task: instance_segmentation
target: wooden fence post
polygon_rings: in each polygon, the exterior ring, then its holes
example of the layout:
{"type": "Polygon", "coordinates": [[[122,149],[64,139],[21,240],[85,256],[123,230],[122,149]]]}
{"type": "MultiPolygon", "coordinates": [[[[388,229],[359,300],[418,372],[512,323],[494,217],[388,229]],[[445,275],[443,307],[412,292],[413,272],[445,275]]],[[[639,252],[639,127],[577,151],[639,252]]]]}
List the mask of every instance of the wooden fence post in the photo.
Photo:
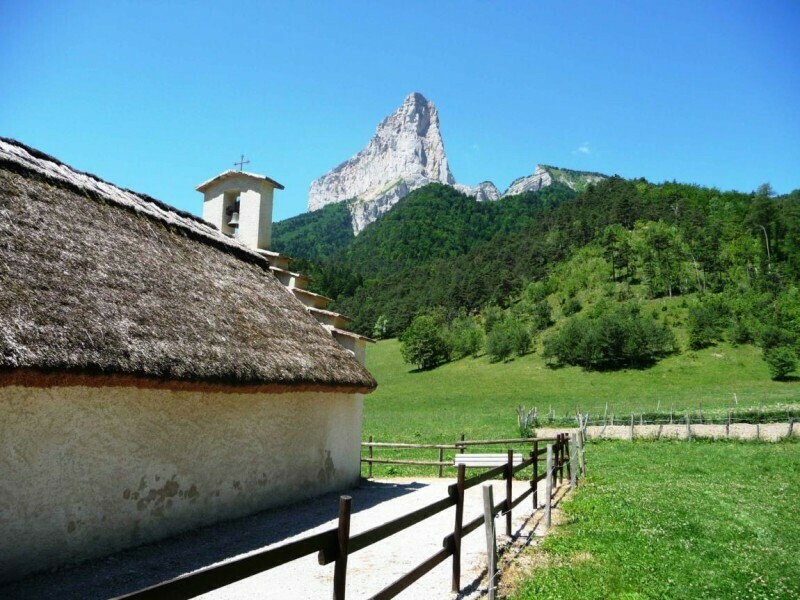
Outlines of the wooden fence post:
{"type": "Polygon", "coordinates": [[[511,538],[512,532],[512,512],[513,491],[512,487],[513,481],[513,468],[514,452],[512,449],[508,449],[507,454],[507,468],[505,476],[506,480],[506,535],[511,538]]]}
{"type": "Polygon", "coordinates": [[[443,448],[439,448],[439,453],[438,459],[440,463],[439,467],[438,468],[438,477],[441,478],[443,477],[443,466],[441,463],[443,462],[444,454],[444,450],[443,448]]]}
{"type": "Polygon", "coordinates": [[[337,541],[338,543],[338,549],[334,571],[333,600],[345,600],[346,578],[350,526],[351,506],[352,498],[349,496],[341,496],[339,506],[339,517],[337,541]]]}
{"type": "Polygon", "coordinates": [[[728,408],[728,413],[725,432],[726,430],[726,438],[729,438],[730,436],[731,413],[731,412],[730,408],[729,410],[728,408]]]}
{"type": "Polygon", "coordinates": [[[793,436],[793,432],[794,418],[790,416],[787,434],[787,438],[791,438],[793,436]]]}
{"type": "Polygon", "coordinates": [[[582,431],[578,433],[579,447],[579,452],[578,456],[580,468],[581,476],[586,477],[585,454],[585,439],[582,431]]]}
{"type": "Polygon", "coordinates": [[[488,586],[488,594],[489,600],[494,600],[496,588],[496,577],[497,555],[496,538],[494,514],[493,489],[491,484],[484,484],[483,491],[484,516],[488,564],[487,568],[488,586]]]}
{"type": "Polygon", "coordinates": [[[457,593],[460,589],[461,559],[461,543],[463,519],[465,480],[465,465],[461,464],[458,467],[456,505],[454,531],[453,542],[454,540],[454,548],[452,570],[452,591],[457,593]]]}
{"type": "Polygon", "coordinates": [[[533,441],[533,451],[532,455],[533,461],[532,477],[531,484],[534,490],[532,495],[533,501],[533,510],[538,509],[538,464],[539,460],[538,455],[538,441],[533,441]]]}
{"type": "Polygon", "coordinates": [[[545,503],[545,528],[549,529],[551,525],[551,499],[553,487],[554,473],[554,458],[553,445],[548,443],[547,450],[547,458],[546,467],[547,469],[545,503]]]}
{"type": "Polygon", "coordinates": [[[570,476],[570,487],[575,489],[577,480],[577,467],[576,463],[577,443],[577,433],[571,433],[570,454],[570,463],[571,467],[570,476]]]}
{"type": "Polygon", "coordinates": [[[369,447],[368,453],[370,460],[368,470],[368,477],[371,478],[373,477],[373,463],[371,459],[373,459],[373,446],[371,445],[373,442],[373,436],[370,434],[369,439],[370,446],[369,447]]]}
{"type": "Polygon", "coordinates": [[[564,452],[564,461],[566,465],[567,475],[567,479],[572,480],[573,467],[572,458],[571,460],[572,452],[572,447],[570,434],[565,433],[563,434],[564,452]]]}
{"type": "Polygon", "coordinates": [[[555,471],[556,469],[554,484],[560,486],[562,482],[563,476],[561,469],[561,434],[557,432],[556,436],[555,459],[555,471]]]}
{"type": "Polygon", "coordinates": [[[559,486],[563,484],[563,434],[559,434],[558,437],[556,457],[556,462],[558,473],[558,484],[559,486]]]}

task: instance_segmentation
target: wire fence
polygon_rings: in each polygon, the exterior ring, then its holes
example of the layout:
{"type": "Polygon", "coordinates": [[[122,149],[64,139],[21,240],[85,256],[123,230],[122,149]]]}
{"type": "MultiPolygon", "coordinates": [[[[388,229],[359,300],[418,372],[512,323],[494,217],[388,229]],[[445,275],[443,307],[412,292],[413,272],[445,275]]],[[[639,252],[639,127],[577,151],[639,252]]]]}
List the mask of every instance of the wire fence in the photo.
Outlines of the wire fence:
{"type": "Polygon", "coordinates": [[[584,426],[602,426],[631,425],[631,421],[636,425],[665,425],[686,423],[687,418],[694,424],[714,424],[718,425],[787,423],[800,420],[800,405],[793,404],[784,406],[730,407],[704,409],[701,405],[693,409],[643,410],[628,410],[615,411],[607,405],[599,410],[588,410],[577,408],[572,412],[559,415],[551,409],[542,416],[536,415],[531,422],[534,427],[576,427],[583,423],[584,426]]]}

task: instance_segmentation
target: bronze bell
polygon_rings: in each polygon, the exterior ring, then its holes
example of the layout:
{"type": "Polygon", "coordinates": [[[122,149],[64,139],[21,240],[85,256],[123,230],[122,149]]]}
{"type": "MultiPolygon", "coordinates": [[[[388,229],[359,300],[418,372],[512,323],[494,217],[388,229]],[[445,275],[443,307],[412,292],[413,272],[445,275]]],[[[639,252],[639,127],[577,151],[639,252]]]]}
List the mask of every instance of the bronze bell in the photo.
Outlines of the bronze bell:
{"type": "Polygon", "coordinates": [[[231,217],[228,223],[229,227],[235,228],[239,226],[239,221],[240,199],[238,196],[235,201],[226,208],[226,214],[231,217]]]}

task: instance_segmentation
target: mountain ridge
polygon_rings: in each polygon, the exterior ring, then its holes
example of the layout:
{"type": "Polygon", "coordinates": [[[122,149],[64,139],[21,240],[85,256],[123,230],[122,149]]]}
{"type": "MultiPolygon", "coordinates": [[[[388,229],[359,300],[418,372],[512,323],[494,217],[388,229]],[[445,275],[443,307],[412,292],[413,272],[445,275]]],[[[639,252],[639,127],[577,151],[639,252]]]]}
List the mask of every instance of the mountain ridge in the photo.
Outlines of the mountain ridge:
{"type": "Polygon", "coordinates": [[[309,190],[308,211],[312,212],[332,203],[347,202],[355,235],[394,207],[398,201],[413,191],[431,183],[443,183],[479,201],[493,201],[531,191],[537,191],[558,181],[577,191],[582,191],[590,183],[595,183],[607,178],[604,174],[541,165],[537,165],[533,174],[516,179],[502,195],[493,182],[487,180],[473,186],[457,183],[450,169],[440,130],[438,109],[419,92],[411,92],[398,109],[380,122],[373,136],[362,150],[311,183],[309,190]]]}

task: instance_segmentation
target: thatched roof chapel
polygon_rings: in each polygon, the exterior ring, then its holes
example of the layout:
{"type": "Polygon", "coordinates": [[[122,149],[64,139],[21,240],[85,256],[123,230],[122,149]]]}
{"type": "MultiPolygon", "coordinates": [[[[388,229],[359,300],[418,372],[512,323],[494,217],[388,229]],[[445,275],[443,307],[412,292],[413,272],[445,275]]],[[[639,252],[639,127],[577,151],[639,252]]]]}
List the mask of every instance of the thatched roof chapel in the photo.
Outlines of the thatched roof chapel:
{"type": "Polygon", "coordinates": [[[0,384],[45,385],[116,385],[240,391],[326,390],[367,393],[377,385],[372,377],[306,310],[269,270],[268,259],[230,239],[200,219],[141,194],[119,188],[92,175],[77,171],[14,140],[0,138],[0,384]]]}

